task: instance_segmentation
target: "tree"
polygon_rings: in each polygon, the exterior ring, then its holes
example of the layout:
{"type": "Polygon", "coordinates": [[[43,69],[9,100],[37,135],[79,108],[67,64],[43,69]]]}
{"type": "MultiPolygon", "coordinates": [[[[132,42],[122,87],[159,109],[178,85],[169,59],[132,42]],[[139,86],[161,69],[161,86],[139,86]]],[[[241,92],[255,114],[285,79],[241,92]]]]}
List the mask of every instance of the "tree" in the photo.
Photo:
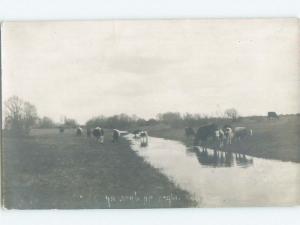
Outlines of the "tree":
{"type": "Polygon", "coordinates": [[[78,126],[78,124],[76,120],[74,119],[69,118],[65,118],[64,125],[67,127],[74,128],[78,126]]]}
{"type": "Polygon", "coordinates": [[[150,126],[150,125],[154,125],[157,124],[157,120],[156,120],[152,118],[148,120],[147,119],[146,124],[150,126]]]}
{"type": "Polygon", "coordinates": [[[22,122],[21,124],[22,117],[23,101],[19,98],[16,96],[12,96],[14,97],[10,97],[5,103],[5,128],[9,130],[12,130],[17,131],[22,129],[22,122]]]}
{"type": "Polygon", "coordinates": [[[168,112],[164,113],[159,113],[157,116],[158,119],[163,122],[167,123],[171,123],[175,121],[181,120],[181,116],[180,113],[176,112],[168,112]]]}
{"type": "Polygon", "coordinates": [[[12,131],[13,134],[27,134],[29,133],[31,128],[36,124],[37,120],[37,111],[35,106],[28,102],[24,102],[23,100],[16,96],[11,96],[5,103],[5,129],[12,131]]]}
{"type": "Polygon", "coordinates": [[[189,127],[194,125],[196,120],[195,116],[189,113],[187,113],[183,115],[183,119],[187,127],[188,125],[189,127]]]}
{"type": "Polygon", "coordinates": [[[37,113],[36,107],[30,103],[28,102],[24,102],[23,117],[24,124],[24,128],[27,133],[29,133],[30,129],[36,124],[38,118],[37,113]]]}
{"type": "Polygon", "coordinates": [[[159,113],[157,116],[158,120],[173,127],[177,127],[181,125],[183,120],[182,119],[181,114],[178,112],[167,112],[165,113],[159,113]]]}
{"type": "Polygon", "coordinates": [[[233,119],[232,120],[232,121],[236,121],[238,117],[238,113],[236,109],[232,108],[225,110],[224,114],[229,118],[233,119]]]}

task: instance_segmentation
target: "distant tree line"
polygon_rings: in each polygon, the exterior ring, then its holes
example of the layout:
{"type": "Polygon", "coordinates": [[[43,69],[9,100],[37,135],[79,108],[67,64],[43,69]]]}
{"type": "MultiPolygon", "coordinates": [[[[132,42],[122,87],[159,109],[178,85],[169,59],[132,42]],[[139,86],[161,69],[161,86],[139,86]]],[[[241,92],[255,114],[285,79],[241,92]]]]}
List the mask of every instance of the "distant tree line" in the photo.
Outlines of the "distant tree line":
{"type": "Polygon", "coordinates": [[[124,129],[128,129],[136,127],[147,126],[156,124],[158,121],[154,119],[145,120],[134,115],[131,116],[123,113],[121,114],[115,115],[108,117],[102,116],[98,116],[91,119],[87,121],[86,126],[89,127],[94,127],[101,126],[99,127],[114,129],[112,128],[124,129]]]}
{"type": "Polygon", "coordinates": [[[86,126],[91,128],[99,126],[105,128],[110,128],[129,129],[139,127],[149,126],[157,124],[165,124],[175,128],[189,126],[198,126],[209,123],[214,122],[223,121],[228,122],[228,120],[237,121],[239,118],[238,111],[232,108],[225,111],[223,117],[215,117],[207,115],[196,114],[192,114],[188,113],[182,114],[178,112],[171,112],[161,113],[157,114],[156,119],[152,118],[147,120],[140,118],[135,115],[130,116],[126,114],[121,114],[108,117],[102,116],[95,117],[87,121],[86,126]]]}
{"type": "Polygon", "coordinates": [[[227,117],[229,116],[219,117],[221,116],[215,117],[210,115],[195,113],[196,114],[186,113],[182,114],[178,112],[168,112],[164,113],[161,113],[157,115],[158,123],[162,123],[175,128],[188,127],[194,127],[199,126],[210,123],[217,123],[228,122],[228,120],[232,120],[234,119],[227,117]]]}
{"type": "Polygon", "coordinates": [[[75,119],[65,118],[63,124],[57,124],[50,118],[45,116],[43,117],[39,117],[37,111],[36,107],[31,103],[20,98],[16,96],[13,96],[5,101],[4,106],[5,107],[4,112],[4,129],[11,134],[16,135],[28,135],[32,128],[54,128],[59,126],[70,127],[74,127],[79,126],[75,119]]]}
{"type": "MultiPolygon", "coordinates": [[[[174,128],[187,127],[187,126],[191,127],[200,126],[204,124],[211,123],[235,122],[241,119],[236,109],[231,108],[226,110],[225,110],[223,114],[217,116],[195,113],[197,114],[185,113],[184,114],[177,112],[166,112],[157,114],[156,118],[146,119],[141,118],[135,115],[128,115],[123,113],[111,116],[102,116],[102,115],[92,118],[86,122],[85,126],[91,128],[99,126],[104,128],[129,129],[140,127],[150,126],[158,124],[165,124],[174,128]]],[[[56,128],[60,127],[69,128],[74,128],[80,126],[75,119],[64,117],[64,120],[60,124],[56,123],[50,118],[45,116],[43,117],[39,117],[35,106],[29,102],[23,100],[16,96],[12,96],[5,103],[5,115],[4,128],[15,134],[28,134],[32,128],[56,128]]],[[[252,119],[258,120],[261,117],[253,117],[252,119]]]]}

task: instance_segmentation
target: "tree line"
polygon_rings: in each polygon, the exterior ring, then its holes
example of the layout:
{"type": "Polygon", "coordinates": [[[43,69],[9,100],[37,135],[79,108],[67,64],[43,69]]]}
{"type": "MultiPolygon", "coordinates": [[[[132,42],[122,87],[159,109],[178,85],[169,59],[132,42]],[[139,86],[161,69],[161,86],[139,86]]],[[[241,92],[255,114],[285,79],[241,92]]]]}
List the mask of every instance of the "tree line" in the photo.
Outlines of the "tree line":
{"type": "MultiPolygon", "coordinates": [[[[235,122],[239,117],[237,110],[233,108],[226,110],[222,116],[215,117],[207,115],[186,113],[182,114],[178,112],[166,112],[157,114],[155,118],[145,119],[139,117],[135,115],[128,115],[124,113],[107,117],[102,115],[89,119],[84,126],[92,128],[99,126],[105,128],[128,129],[153,125],[158,124],[165,124],[173,127],[196,126],[211,122],[215,122],[218,120],[230,119],[235,122]]],[[[69,128],[74,128],[80,125],[78,123],[75,119],[65,117],[62,123],[56,123],[50,118],[46,116],[42,117],[39,117],[35,106],[29,102],[23,100],[16,96],[12,96],[5,103],[5,112],[4,129],[16,134],[28,134],[32,128],[56,128],[60,127],[69,128]]]]}
{"type": "Polygon", "coordinates": [[[129,129],[139,127],[149,126],[162,123],[170,126],[176,128],[188,126],[199,126],[206,123],[215,122],[218,120],[227,120],[229,119],[233,121],[237,121],[239,119],[239,115],[236,109],[232,108],[225,110],[223,117],[217,116],[219,117],[208,116],[210,115],[192,114],[188,113],[182,114],[178,112],[170,112],[160,113],[156,115],[156,118],[152,118],[147,120],[140,118],[135,115],[130,116],[126,114],[121,114],[108,117],[102,116],[95,117],[87,121],[86,126],[89,127],[94,127],[99,126],[105,128],[110,128],[129,129]]]}

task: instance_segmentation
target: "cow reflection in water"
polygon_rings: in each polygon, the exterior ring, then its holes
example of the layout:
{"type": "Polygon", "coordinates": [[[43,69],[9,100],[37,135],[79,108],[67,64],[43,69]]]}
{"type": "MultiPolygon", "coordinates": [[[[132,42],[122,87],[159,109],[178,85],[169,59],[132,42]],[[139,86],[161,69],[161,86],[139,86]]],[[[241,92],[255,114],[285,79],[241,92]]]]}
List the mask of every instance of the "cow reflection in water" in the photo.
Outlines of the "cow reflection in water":
{"type": "Polygon", "coordinates": [[[245,156],[247,155],[243,154],[235,154],[235,156],[236,164],[242,167],[247,167],[251,165],[253,165],[253,158],[249,158],[245,156]]]}
{"type": "Polygon", "coordinates": [[[229,152],[220,151],[216,150],[205,149],[198,147],[196,147],[192,149],[188,149],[188,151],[193,151],[196,155],[198,162],[202,165],[212,167],[230,167],[236,165],[244,167],[247,167],[253,164],[253,159],[247,157],[246,155],[229,152]]]}

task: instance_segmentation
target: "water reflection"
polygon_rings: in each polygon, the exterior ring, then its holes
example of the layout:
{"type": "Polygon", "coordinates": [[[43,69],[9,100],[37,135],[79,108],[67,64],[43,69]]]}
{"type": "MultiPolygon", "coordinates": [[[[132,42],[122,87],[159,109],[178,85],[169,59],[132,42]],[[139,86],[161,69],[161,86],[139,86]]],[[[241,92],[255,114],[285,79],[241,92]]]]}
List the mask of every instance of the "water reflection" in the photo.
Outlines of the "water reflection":
{"type": "Polygon", "coordinates": [[[209,149],[205,149],[195,146],[197,147],[187,148],[186,150],[186,154],[190,156],[194,155],[196,156],[199,163],[204,166],[211,167],[227,167],[238,166],[246,168],[247,167],[253,165],[253,158],[244,154],[241,154],[216,150],[209,149]]]}

